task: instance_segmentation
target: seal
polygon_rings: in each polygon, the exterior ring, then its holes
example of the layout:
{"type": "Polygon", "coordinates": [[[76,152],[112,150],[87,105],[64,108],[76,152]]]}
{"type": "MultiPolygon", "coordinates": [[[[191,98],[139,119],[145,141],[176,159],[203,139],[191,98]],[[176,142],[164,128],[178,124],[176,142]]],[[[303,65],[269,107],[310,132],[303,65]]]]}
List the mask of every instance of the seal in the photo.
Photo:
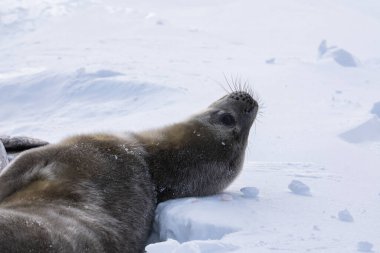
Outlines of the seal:
{"type": "Polygon", "coordinates": [[[150,232],[156,206],[159,202],[175,198],[194,196],[204,196],[220,192],[232,182],[242,168],[249,132],[258,110],[258,104],[246,90],[232,92],[212,104],[204,111],[191,117],[185,121],[154,130],[116,135],[104,133],[74,136],[57,143],[31,149],[23,152],[10,163],[0,174],[0,252],[143,252],[150,232]]]}

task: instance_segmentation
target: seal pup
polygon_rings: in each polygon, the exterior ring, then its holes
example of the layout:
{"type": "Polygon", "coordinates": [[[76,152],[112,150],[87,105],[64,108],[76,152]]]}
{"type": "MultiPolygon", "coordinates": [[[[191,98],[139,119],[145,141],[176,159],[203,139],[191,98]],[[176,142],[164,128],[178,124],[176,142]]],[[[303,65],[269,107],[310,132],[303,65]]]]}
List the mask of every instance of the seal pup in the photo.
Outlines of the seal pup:
{"type": "Polygon", "coordinates": [[[23,152],[8,165],[0,174],[0,252],[126,252],[134,253],[143,251],[150,232],[156,206],[158,202],[174,198],[215,194],[227,187],[239,173],[242,167],[249,131],[258,111],[258,104],[247,91],[234,91],[212,104],[204,111],[180,123],[154,130],[121,135],[105,134],[79,135],[65,139],[59,143],[36,148],[23,152]]]}

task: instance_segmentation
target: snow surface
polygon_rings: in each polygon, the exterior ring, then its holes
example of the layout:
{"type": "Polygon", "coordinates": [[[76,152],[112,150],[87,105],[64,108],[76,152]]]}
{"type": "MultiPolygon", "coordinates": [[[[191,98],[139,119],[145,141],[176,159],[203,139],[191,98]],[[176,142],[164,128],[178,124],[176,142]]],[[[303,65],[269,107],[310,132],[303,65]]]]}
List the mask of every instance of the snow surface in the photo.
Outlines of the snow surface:
{"type": "Polygon", "coordinates": [[[65,136],[79,132],[140,130],[179,121],[202,109],[226,93],[220,86],[226,86],[224,76],[249,81],[263,103],[262,112],[251,132],[244,168],[238,179],[223,194],[208,197],[172,200],[159,205],[148,252],[321,252],[342,253],[362,251],[369,248],[359,242],[371,242],[370,252],[380,252],[380,126],[377,104],[380,100],[380,2],[373,0],[268,1],[248,0],[166,0],[158,1],[136,0],[1,0],[0,5],[0,99],[0,134],[30,136],[54,142],[65,136]],[[292,194],[287,187],[292,180],[301,181],[312,189],[312,196],[305,197],[292,194]],[[246,198],[240,189],[253,186],[260,190],[260,198],[246,198]],[[337,214],[346,208],[354,218],[355,222],[341,222],[337,214]]]}

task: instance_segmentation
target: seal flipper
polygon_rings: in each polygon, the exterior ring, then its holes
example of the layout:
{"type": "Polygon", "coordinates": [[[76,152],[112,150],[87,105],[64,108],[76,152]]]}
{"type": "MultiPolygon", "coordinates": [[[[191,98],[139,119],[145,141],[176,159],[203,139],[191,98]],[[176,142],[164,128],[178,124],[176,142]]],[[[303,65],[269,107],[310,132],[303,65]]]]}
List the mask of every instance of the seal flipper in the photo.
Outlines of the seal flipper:
{"type": "Polygon", "coordinates": [[[0,141],[0,171],[1,173],[2,169],[6,167],[9,162],[8,161],[7,153],[3,144],[1,140],[0,141]]]}
{"type": "Polygon", "coordinates": [[[34,180],[38,177],[40,170],[46,166],[46,156],[44,148],[41,148],[41,150],[35,149],[30,151],[26,151],[16,158],[4,169],[0,173],[0,202],[4,200],[8,196],[34,180]]]}
{"type": "Polygon", "coordinates": [[[45,141],[39,139],[21,136],[12,137],[8,136],[0,136],[0,140],[3,144],[7,152],[19,152],[33,148],[47,145],[49,143],[45,141]]]}

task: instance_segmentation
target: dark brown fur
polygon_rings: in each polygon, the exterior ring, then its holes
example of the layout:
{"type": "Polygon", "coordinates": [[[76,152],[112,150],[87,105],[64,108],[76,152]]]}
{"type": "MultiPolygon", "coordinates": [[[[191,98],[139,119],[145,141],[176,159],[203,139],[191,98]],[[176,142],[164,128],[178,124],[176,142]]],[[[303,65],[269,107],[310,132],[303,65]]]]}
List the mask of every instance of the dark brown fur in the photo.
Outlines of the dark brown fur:
{"type": "Polygon", "coordinates": [[[142,252],[149,234],[157,202],[179,197],[211,195],[220,192],[238,175],[242,166],[249,130],[257,112],[257,103],[245,92],[235,92],[214,103],[204,112],[194,116],[187,121],[157,130],[133,134],[117,135],[103,134],[81,135],[66,139],[55,145],[50,145],[26,151],[10,163],[0,174],[0,252],[142,252]],[[232,115],[237,120],[232,127],[223,117],[227,113],[232,115]]]}

